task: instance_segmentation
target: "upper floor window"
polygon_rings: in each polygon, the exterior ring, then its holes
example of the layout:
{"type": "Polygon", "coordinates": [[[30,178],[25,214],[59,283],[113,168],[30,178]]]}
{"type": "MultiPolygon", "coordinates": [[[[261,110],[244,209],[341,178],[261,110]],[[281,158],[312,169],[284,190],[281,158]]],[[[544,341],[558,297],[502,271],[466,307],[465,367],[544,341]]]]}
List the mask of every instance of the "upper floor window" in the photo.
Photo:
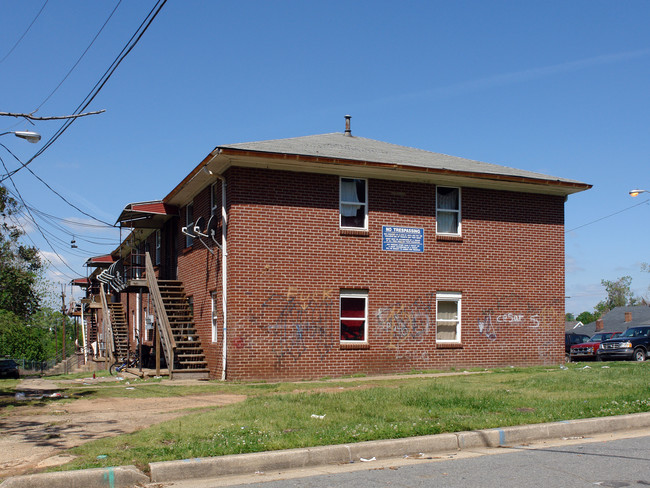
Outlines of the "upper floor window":
{"type": "Polygon", "coordinates": [[[340,178],[340,228],[367,229],[367,218],[368,214],[367,195],[367,180],[355,178],[340,178]]]}
{"type": "Polygon", "coordinates": [[[367,310],[368,300],[367,291],[347,290],[342,290],[340,294],[340,338],[341,342],[367,342],[367,310]]]}
{"type": "MultiPolygon", "coordinates": [[[[186,208],[186,220],[185,220],[188,234],[192,234],[194,225],[193,208],[193,202],[188,204],[186,208]]],[[[193,236],[185,234],[185,247],[191,247],[193,244],[193,236]]]]}
{"type": "Polygon", "coordinates": [[[460,193],[460,188],[436,186],[436,234],[442,234],[461,235],[461,230],[460,193]]]}
{"type": "Polygon", "coordinates": [[[449,292],[438,292],[436,296],[436,342],[451,343],[460,343],[461,333],[461,294],[449,292]]]}

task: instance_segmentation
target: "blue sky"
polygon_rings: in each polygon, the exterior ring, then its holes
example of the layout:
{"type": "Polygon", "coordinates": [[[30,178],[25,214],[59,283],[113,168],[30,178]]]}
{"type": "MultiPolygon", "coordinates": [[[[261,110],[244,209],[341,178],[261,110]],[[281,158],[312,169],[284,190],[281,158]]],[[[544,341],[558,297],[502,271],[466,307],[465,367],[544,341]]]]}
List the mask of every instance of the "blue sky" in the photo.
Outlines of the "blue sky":
{"type": "MultiPolygon", "coordinates": [[[[49,243],[27,218],[21,222],[52,264],[49,273],[54,283],[68,283],[71,277],[84,276],[86,257],[110,252],[119,242],[119,231],[102,227],[88,216],[113,223],[126,203],[163,198],[215,145],[343,131],[345,114],[351,114],[354,135],[593,183],[593,189],[569,197],[566,206],[566,288],[568,313],[589,310],[606,295],[599,281],[630,275],[635,293],[649,295],[650,273],[641,272],[640,263],[650,260],[650,193],[632,199],[627,192],[636,187],[650,190],[649,160],[650,150],[650,1],[535,1],[217,1],[169,0],[135,48],[130,52],[87,109],[107,112],[78,119],[28,167],[62,196],[58,196],[24,169],[12,177],[16,187],[33,212],[49,243]],[[74,235],[78,249],[69,247],[74,235]]],[[[50,116],[71,114],[96,85],[156,2],[136,1],[0,0],[0,111],[50,116]],[[114,9],[112,16],[92,45],[87,48],[114,9]]],[[[37,146],[7,135],[0,142],[25,162],[61,127],[61,122],[41,121],[32,126],[17,119],[0,117],[0,131],[36,129],[44,138],[37,146]]],[[[2,146],[0,156],[10,170],[19,164],[2,146]]]]}

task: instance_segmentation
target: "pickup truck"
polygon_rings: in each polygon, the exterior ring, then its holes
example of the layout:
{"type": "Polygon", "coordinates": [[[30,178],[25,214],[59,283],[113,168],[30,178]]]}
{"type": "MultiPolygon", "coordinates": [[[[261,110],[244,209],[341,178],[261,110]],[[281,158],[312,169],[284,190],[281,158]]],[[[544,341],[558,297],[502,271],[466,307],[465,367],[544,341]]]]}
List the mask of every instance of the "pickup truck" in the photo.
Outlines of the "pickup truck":
{"type": "Polygon", "coordinates": [[[593,335],[587,342],[579,344],[572,345],[570,349],[570,361],[597,360],[597,351],[602,341],[612,338],[618,337],[622,332],[600,332],[593,335]]]}
{"type": "Polygon", "coordinates": [[[650,347],[650,326],[641,326],[637,327],[631,327],[618,337],[601,342],[600,346],[597,351],[597,357],[601,360],[625,360],[646,361],[650,347]]]}

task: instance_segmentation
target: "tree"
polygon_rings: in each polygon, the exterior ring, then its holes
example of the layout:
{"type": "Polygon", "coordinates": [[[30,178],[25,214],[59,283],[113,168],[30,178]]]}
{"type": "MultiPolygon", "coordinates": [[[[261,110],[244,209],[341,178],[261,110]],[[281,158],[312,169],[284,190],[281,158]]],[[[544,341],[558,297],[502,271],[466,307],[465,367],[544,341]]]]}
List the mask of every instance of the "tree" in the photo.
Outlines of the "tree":
{"type": "Polygon", "coordinates": [[[631,276],[624,276],[615,281],[601,280],[601,284],[605,287],[607,294],[607,298],[596,305],[594,309],[602,314],[617,307],[626,306],[632,306],[640,303],[640,298],[634,296],[634,294],[631,289],[631,284],[632,280],[631,276]]]}
{"type": "Polygon", "coordinates": [[[576,317],[576,319],[586,325],[595,321],[600,317],[600,313],[596,312],[592,313],[593,312],[584,311],[576,317]]]}
{"type": "Polygon", "coordinates": [[[576,320],[575,316],[571,313],[566,313],[565,316],[565,321],[567,322],[571,322],[576,320]]]}
{"type": "Polygon", "coordinates": [[[0,186],[0,213],[3,218],[0,227],[0,309],[8,311],[25,320],[39,309],[43,293],[39,290],[39,283],[42,277],[43,266],[37,248],[23,245],[20,241],[20,237],[24,234],[23,230],[14,223],[14,218],[20,207],[17,201],[11,197],[5,187],[0,186]]]}

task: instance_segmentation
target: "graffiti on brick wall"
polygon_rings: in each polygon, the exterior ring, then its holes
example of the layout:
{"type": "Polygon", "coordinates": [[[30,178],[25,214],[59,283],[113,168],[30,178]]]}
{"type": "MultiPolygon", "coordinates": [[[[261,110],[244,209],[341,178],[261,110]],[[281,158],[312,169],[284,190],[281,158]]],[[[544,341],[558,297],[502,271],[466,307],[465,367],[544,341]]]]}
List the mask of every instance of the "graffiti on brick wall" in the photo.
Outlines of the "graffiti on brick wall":
{"type": "Polygon", "coordinates": [[[408,304],[398,303],[390,307],[377,309],[376,318],[379,329],[389,334],[390,339],[387,347],[396,350],[396,359],[410,359],[429,360],[428,352],[415,353],[409,350],[403,350],[407,342],[412,344],[414,340],[418,340],[431,333],[435,327],[435,297],[433,293],[419,298],[408,304]]]}
{"type": "Polygon", "coordinates": [[[543,334],[544,331],[560,326],[564,323],[563,308],[559,302],[540,308],[535,306],[526,297],[516,294],[508,294],[496,298],[494,308],[484,310],[478,320],[478,333],[490,341],[497,341],[500,334],[505,333],[508,328],[516,327],[526,329],[536,338],[539,338],[540,342],[537,348],[539,358],[543,360],[545,364],[552,362],[553,352],[557,348],[557,344],[547,339],[543,334]]]}
{"type": "Polygon", "coordinates": [[[305,351],[308,344],[317,351],[318,357],[323,360],[336,344],[336,335],[327,329],[338,322],[338,295],[333,291],[325,290],[320,293],[299,293],[292,287],[284,294],[273,294],[261,305],[261,316],[258,321],[263,324],[270,336],[271,347],[278,366],[287,360],[297,361],[305,351]]]}

